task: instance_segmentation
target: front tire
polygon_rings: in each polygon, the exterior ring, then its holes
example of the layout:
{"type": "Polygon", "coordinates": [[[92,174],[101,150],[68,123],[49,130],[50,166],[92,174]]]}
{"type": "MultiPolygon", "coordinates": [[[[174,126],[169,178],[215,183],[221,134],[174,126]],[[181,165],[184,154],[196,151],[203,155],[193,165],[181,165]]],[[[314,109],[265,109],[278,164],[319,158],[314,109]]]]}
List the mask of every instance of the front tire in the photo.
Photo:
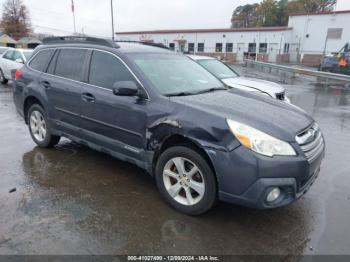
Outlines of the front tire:
{"type": "Polygon", "coordinates": [[[34,104],[29,108],[27,116],[29,131],[34,142],[39,146],[45,148],[53,147],[55,145],[59,142],[60,138],[59,136],[52,135],[51,129],[46,117],[44,110],[39,104],[34,104]]]}
{"type": "Polygon", "coordinates": [[[3,72],[1,68],[0,71],[0,80],[1,84],[7,84],[8,82],[8,81],[5,77],[3,72]]]}
{"type": "Polygon", "coordinates": [[[160,156],[156,164],[155,175],[157,186],[161,194],[172,207],[188,215],[198,215],[204,213],[213,207],[217,198],[217,188],[215,175],[205,159],[196,151],[187,147],[181,146],[175,146],[164,151],[160,156]]]}

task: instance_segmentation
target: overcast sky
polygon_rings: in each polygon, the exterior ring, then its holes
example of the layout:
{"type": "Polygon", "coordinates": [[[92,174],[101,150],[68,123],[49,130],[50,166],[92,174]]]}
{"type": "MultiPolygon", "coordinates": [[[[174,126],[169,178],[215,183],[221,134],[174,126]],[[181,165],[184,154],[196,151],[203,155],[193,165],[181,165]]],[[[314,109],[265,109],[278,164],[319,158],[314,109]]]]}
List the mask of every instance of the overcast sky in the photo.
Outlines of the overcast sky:
{"type": "MultiPolygon", "coordinates": [[[[117,31],[124,31],[162,29],[201,28],[229,28],[231,15],[235,7],[245,4],[259,2],[258,0],[113,0],[114,5],[115,25],[117,31]]],[[[22,0],[29,9],[32,25],[36,32],[44,32],[64,35],[73,33],[73,21],[71,9],[71,0],[22,0]]],[[[76,27],[78,32],[84,31],[86,34],[110,37],[111,35],[110,0],[74,0],[75,5],[76,27]]],[[[337,10],[341,10],[350,9],[350,0],[338,0],[337,10]]],[[[1,6],[6,0],[0,0],[1,6]]]]}

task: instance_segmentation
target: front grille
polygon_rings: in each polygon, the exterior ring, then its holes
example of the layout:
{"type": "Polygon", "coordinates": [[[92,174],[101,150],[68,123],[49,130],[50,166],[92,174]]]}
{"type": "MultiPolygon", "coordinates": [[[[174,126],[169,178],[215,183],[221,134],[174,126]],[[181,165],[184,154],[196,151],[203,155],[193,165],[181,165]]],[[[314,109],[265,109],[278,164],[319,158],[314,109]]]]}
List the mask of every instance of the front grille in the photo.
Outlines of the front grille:
{"type": "Polygon", "coordinates": [[[305,155],[305,156],[310,163],[317,159],[322,153],[324,149],[325,146],[323,137],[321,132],[317,124],[314,124],[314,125],[297,136],[296,139],[305,155]]]}
{"type": "Polygon", "coordinates": [[[276,99],[281,100],[285,100],[285,93],[284,92],[282,93],[277,93],[276,95],[276,99]]]}

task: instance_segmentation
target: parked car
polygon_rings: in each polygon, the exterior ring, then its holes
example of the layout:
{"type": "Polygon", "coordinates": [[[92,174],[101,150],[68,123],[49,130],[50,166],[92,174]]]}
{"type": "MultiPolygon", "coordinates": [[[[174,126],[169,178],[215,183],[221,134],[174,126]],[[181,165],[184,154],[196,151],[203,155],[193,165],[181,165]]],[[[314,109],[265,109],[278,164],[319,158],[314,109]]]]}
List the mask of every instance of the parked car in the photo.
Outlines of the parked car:
{"type": "Polygon", "coordinates": [[[319,69],[321,71],[334,73],[341,74],[350,75],[350,52],[346,52],[348,53],[329,54],[324,57],[321,59],[321,63],[319,69]]]}
{"type": "Polygon", "coordinates": [[[201,65],[220,80],[226,85],[232,88],[235,88],[250,92],[253,92],[271,97],[280,100],[284,101],[289,103],[290,101],[285,93],[285,88],[278,84],[273,82],[252,78],[241,76],[229,66],[213,57],[202,56],[188,55],[191,59],[195,61],[201,65]]]}
{"type": "Polygon", "coordinates": [[[18,49],[10,48],[4,52],[0,58],[0,82],[5,85],[8,81],[8,80],[12,79],[11,75],[11,71],[22,67],[25,62],[30,58],[34,50],[30,49],[18,49]]]}
{"type": "Polygon", "coordinates": [[[45,39],[42,45],[36,49],[32,57],[22,68],[17,70],[14,85],[14,99],[18,112],[23,116],[33,140],[39,147],[51,147],[57,144],[62,136],[141,167],[154,177],[160,193],[171,206],[184,213],[194,215],[203,213],[210,209],[218,199],[237,204],[262,209],[279,207],[290,203],[305,194],[318,176],[325,149],[324,139],[319,127],[313,118],[294,106],[249,92],[225,88],[221,82],[201,66],[187,57],[165,49],[136,43],[114,43],[106,40],[93,38],[60,37],[45,39]]]}

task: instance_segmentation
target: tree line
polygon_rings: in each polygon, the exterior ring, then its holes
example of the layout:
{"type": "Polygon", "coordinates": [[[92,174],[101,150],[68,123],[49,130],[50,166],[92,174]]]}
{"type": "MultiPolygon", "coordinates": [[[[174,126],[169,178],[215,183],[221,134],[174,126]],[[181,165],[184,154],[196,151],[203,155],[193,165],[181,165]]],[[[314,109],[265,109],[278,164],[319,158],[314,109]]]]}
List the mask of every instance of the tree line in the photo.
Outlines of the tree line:
{"type": "Polygon", "coordinates": [[[27,7],[23,4],[22,0],[8,0],[3,4],[2,13],[2,17],[0,23],[1,29],[2,27],[2,32],[12,37],[18,38],[21,37],[28,36],[28,34],[32,32],[31,27],[29,13],[27,7]]]}
{"type": "Polygon", "coordinates": [[[329,11],[333,10],[336,4],[337,0],[264,0],[260,3],[253,4],[249,4],[238,6],[234,11],[231,20],[231,28],[245,28],[249,27],[272,26],[286,26],[288,23],[288,18],[290,13],[312,13],[325,11],[329,11]]]}

